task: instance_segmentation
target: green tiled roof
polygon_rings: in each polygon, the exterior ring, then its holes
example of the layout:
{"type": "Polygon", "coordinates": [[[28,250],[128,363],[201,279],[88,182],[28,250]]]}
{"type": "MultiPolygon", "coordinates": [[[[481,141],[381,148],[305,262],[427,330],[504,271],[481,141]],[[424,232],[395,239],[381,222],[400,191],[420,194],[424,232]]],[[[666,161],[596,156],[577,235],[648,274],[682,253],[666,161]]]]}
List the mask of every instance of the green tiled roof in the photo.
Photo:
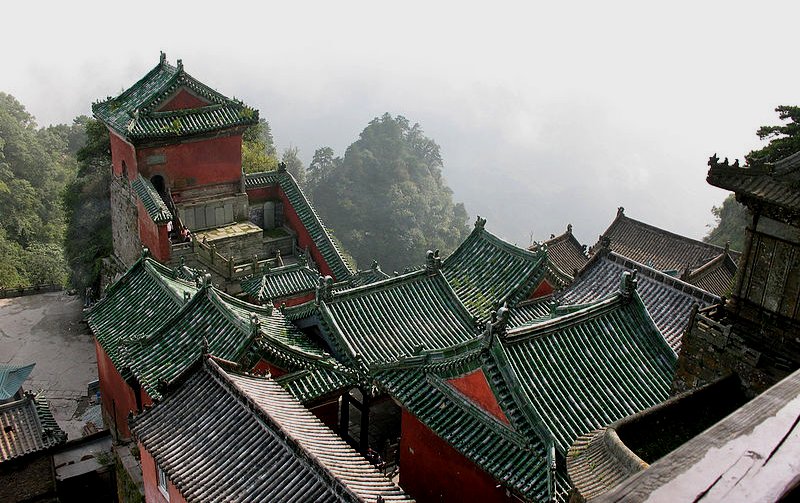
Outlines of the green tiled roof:
{"type": "Polygon", "coordinates": [[[478,352],[472,352],[431,365],[386,367],[374,373],[375,379],[407,410],[437,435],[509,489],[531,501],[544,501],[549,499],[548,458],[546,445],[537,437],[525,437],[504,423],[484,411],[450,385],[445,379],[468,373],[481,366],[478,352]]]}
{"type": "Polygon", "coordinates": [[[218,131],[238,126],[245,126],[258,123],[258,111],[248,107],[239,101],[230,99],[217,92],[185,73],[179,60],[178,67],[172,67],[162,56],[162,61],[141,79],[115,98],[110,98],[105,101],[96,103],[92,107],[94,115],[123,137],[134,140],[166,138],[192,135],[218,131]],[[198,108],[159,112],[158,109],[175,93],[182,88],[187,88],[194,94],[205,100],[210,104],[198,108]]]}
{"type": "Polygon", "coordinates": [[[319,273],[305,265],[299,264],[293,264],[270,270],[268,273],[247,278],[241,282],[241,289],[251,297],[260,301],[275,300],[295,296],[301,293],[315,292],[318,283],[319,273]]]}
{"type": "Polygon", "coordinates": [[[160,328],[184,304],[184,295],[192,295],[198,290],[194,284],[171,278],[172,271],[154,260],[147,258],[141,258],[121,278],[107,289],[105,298],[91,308],[87,316],[87,321],[98,342],[103,348],[119,372],[126,378],[129,374],[128,350],[125,343],[131,336],[151,334],[160,328]]]}
{"type": "Polygon", "coordinates": [[[442,349],[460,344],[476,338],[476,327],[473,319],[460,302],[440,272],[429,273],[423,270],[334,294],[333,300],[320,302],[320,312],[323,332],[329,334],[333,346],[347,357],[360,359],[368,365],[394,361],[403,356],[410,356],[426,350],[442,349]]]}
{"type": "Polygon", "coordinates": [[[152,220],[156,223],[164,223],[171,220],[173,216],[156,190],[150,182],[139,174],[132,182],[132,186],[140,199],[152,220]]]}
{"type": "Polygon", "coordinates": [[[560,454],[564,455],[572,442],[580,435],[661,402],[668,397],[677,358],[654,324],[637,294],[633,292],[628,296],[618,293],[578,310],[553,319],[515,329],[493,343],[491,349],[496,368],[513,398],[513,405],[506,402],[504,410],[518,407],[530,424],[540,432],[543,428],[551,435],[560,454]]]}
{"type": "Polygon", "coordinates": [[[274,185],[278,184],[284,193],[328,265],[331,269],[335,280],[340,281],[350,278],[353,272],[344,260],[340,252],[328,233],[321,220],[290,173],[283,171],[273,171],[245,175],[245,184],[248,189],[274,185]]]}
{"type": "Polygon", "coordinates": [[[351,388],[358,384],[359,380],[358,376],[353,372],[320,365],[315,368],[297,371],[279,377],[274,380],[302,403],[307,404],[342,390],[351,388]]]}
{"type": "Polygon", "coordinates": [[[0,364],[0,400],[7,400],[13,397],[21,387],[23,383],[30,374],[36,364],[31,364],[23,366],[17,365],[0,364]]]}
{"type": "Polygon", "coordinates": [[[472,315],[482,320],[487,320],[493,305],[512,304],[524,299],[537,285],[545,273],[546,252],[536,253],[519,248],[498,238],[485,230],[482,225],[477,225],[472,233],[443,263],[442,272],[462,302],[472,315]]]}

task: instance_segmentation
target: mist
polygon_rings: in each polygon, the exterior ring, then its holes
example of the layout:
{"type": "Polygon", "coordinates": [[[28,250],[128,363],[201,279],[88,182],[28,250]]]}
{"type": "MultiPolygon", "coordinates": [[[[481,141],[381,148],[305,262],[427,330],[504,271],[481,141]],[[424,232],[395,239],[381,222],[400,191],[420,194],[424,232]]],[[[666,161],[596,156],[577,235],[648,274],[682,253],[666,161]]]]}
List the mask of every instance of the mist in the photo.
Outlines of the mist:
{"type": "Polygon", "coordinates": [[[800,66],[793,64],[796,44],[792,30],[775,29],[780,19],[794,19],[800,9],[792,2],[737,6],[726,2],[647,5],[636,2],[580,2],[565,4],[429,2],[320,2],[252,4],[235,2],[183,4],[144,2],[126,6],[104,3],[6,6],[9,21],[0,35],[4,61],[0,89],[17,97],[42,125],[69,122],[79,114],[90,114],[90,103],[121,92],[157,64],[160,50],[166,52],[170,63],[182,58],[187,72],[223,93],[243,100],[269,121],[279,150],[296,145],[306,165],[317,147],[330,146],[341,156],[370,120],[386,112],[402,115],[421,126],[441,146],[445,176],[456,201],[464,202],[471,217],[485,216],[489,230],[521,246],[561,233],[570,222],[579,240],[591,246],[622,205],[629,216],[699,239],[713,220],[709,210],[727,194],[706,184],[707,159],[714,153],[734,159],[761,145],[754,132],[761,125],[778,123],[775,106],[800,104],[800,66]]]}

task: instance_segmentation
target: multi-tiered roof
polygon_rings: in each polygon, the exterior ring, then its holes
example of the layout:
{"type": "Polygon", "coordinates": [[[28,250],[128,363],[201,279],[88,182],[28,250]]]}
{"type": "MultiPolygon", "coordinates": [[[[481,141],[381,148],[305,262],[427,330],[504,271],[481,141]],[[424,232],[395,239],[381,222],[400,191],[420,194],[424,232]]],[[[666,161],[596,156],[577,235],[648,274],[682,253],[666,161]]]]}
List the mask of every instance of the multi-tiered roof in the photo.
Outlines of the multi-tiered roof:
{"type": "Polygon", "coordinates": [[[248,107],[238,100],[228,98],[200,82],[185,72],[182,62],[178,59],[177,66],[169,65],[163,52],[159,64],[138,81],[118,96],[93,104],[92,109],[94,114],[120,136],[134,142],[214,133],[233,128],[243,128],[258,123],[258,111],[248,107]],[[168,100],[182,89],[188,90],[203,106],[173,110],[162,109],[168,100]]]}

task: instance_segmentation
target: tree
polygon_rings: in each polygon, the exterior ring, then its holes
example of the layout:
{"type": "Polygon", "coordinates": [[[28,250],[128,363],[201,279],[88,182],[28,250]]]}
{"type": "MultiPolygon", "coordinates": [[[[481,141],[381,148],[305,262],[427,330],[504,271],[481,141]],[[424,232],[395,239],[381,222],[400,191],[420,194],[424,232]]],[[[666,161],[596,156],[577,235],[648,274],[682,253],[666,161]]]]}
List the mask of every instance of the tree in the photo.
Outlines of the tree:
{"type": "Polygon", "coordinates": [[[299,150],[297,147],[289,146],[283,153],[281,161],[286,165],[286,170],[293,175],[298,184],[302,187],[306,185],[306,170],[304,165],[300,159],[298,154],[299,150]]]}
{"type": "Polygon", "coordinates": [[[79,132],[77,126],[58,125],[39,129],[32,115],[27,112],[24,106],[11,95],[0,92],[0,259],[4,262],[0,270],[0,287],[23,286],[44,282],[64,283],[66,268],[61,249],[65,226],[59,195],[75,175],[76,163],[74,153],[69,149],[70,142],[79,132]]]}
{"type": "MultiPolygon", "coordinates": [[[[781,120],[789,122],[783,125],[771,126],[762,126],[756,131],[760,140],[769,140],[768,144],[760,149],[753,150],[744,156],[748,166],[757,167],[774,162],[800,151],[800,107],[794,106],[778,106],[775,110],[781,120]]],[[[722,245],[729,241],[733,249],[742,250],[744,246],[744,230],[749,220],[746,207],[738,203],[732,193],[726,199],[721,206],[712,208],[717,224],[703,240],[713,244],[722,245]]]]}
{"type": "Polygon", "coordinates": [[[243,135],[242,152],[242,164],[245,173],[250,173],[266,171],[270,171],[277,168],[278,160],[270,125],[265,119],[261,118],[258,123],[247,129],[243,135]]]}
{"type": "Polygon", "coordinates": [[[348,147],[343,158],[337,158],[329,147],[318,148],[309,167],[308,190],[319,212],[359,263],[368,265],[375,258],[388,270],[402,270],[405,266],[422,263],[426,249],[440,249],[444,252],[454,249],[468,233],[466,212],[463,204],[453,204],[451,191],[444,181],[441,170],[443,165],[438,145],[430,138],[425,137],[419,124],[412,125],[402,116],[391,117],[388,113],[371,121],[361,134],[358,140],[348,147]]]}
{"type": "Polygon", "coordinates": [[[109,147],[109,134],[105,125],[95,119],[90,119],[84,123],[86,134],[84,146],[77,153],[79,168],[77,177],[64,191],[62,199],[67,221],[67,229],[65,241],[65,254],[71,272],[70,283],[81,292],[88,286],[96,287],[99,280],[103,259],[111,255],[113,248],[111,233],[110,193],[109,190],[111,158],[109,147]]]}

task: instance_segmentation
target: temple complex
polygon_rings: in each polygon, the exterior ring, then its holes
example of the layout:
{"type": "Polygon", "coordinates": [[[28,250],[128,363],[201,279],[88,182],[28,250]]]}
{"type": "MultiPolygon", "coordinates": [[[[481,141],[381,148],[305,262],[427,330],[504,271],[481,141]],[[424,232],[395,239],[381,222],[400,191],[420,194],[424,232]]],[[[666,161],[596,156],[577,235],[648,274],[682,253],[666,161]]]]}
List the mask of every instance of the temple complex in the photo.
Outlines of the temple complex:
{"type": "Polygon", "coordinates": [[[283,165],[271,172],[247,173],[241,157],[242,133],[258,121],[258,111],[226,97],[186,74],[180,60],[173,67],[162,53],[159,65],[117,97],[95,104],[93,110],[111,131],[114,279],[85,317],[95,338],[103,416],[120,450],[139,455],[136,466],[147,502],[202,501],[566,501],[598,498],[660,459],[797,368],[798,256],[797,156],[760,172],[713,161],[708,181],[735,192],[754,214],[743,253],[680,236],[625,216],[623,208],[589,251],[567,230],[525,250],[503,240],[478,216],[471,233],[451,254],[433,250],[412,259],[408,270],[388,276],[376,262],[361,271],[349,264],[300,187],[283,165]],[[671,435],[661,443],[646,434],[661,429],[671,435]]]}

